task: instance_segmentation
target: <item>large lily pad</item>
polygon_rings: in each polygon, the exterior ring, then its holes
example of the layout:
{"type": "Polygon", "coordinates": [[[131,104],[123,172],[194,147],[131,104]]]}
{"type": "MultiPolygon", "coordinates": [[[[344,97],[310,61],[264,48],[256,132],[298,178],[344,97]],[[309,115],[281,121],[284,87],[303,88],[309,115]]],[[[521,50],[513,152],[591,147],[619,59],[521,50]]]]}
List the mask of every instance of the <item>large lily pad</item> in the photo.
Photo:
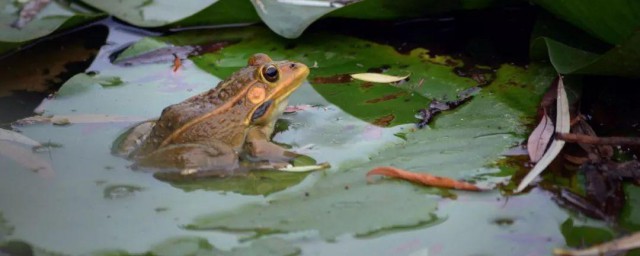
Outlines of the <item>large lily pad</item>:
{"type": "Polygon", "coordinates": [[[28,41],[42,37],[58,30],[68,29],[102,16],[99,14],[72,9],[58,1],[53,1],[49,4],[30,22],[19,29],[10,25],[18,19],[20,10],[13,0],[0,0],[0,53],[4,52],[28,41]]]}
{"type": "MultiPolygon", "coordinates": [[[[367,185],[364,179],[365,173],[373,167],[384,165],[391,165],[419,172],[427,172],[457,178],[473,179],[478,175],[499,171],[485,166],[507,148],[517,143],[521,138],[516,135],[522,133],[521,112],[515,111],[495,96],[488,93],[482,93],[467,105],[454,113],[442,117],[433,125],[432,129],[409,132],[406,136],[406,142],[390,146],[381,150],[367,162],[343,167],[337,173],[323,178],[303,195],[299,193],[278,198],[265,205],[248,206],[225,213],[198,218],[190,227],[196,229],[251,230],[258,232],[285,232],[315,229],[326,239],[332,239],[344,233],[364,235],[387,229],[416,226],[428,223],[437,223],[435,198],[426,194],[424,190],[416,189],[410,184],[395,182],[383,182],[367,185]]],[[[543,82],[521,84],[539,93],[545,88],[550,76],[543,82]]],[[[504,83],[495,83],[487,88],[498,89],[504,83]]]]}
{"type": "MultiPolygon", "coordinates": [[[[287,144],[320,162],[329,161],[333,169],[313,173],[283,190],[263,196],[216,192],[191,187],[180,189],[157,181],[148,173],[132,172],[127,160],[110,155],[109,146],[132,122],[109,119],[104,122],[76,123],[67,126],[35,125],[20,128],[24,134],[38,141],[50,141],[64,145],[47,153],[56,171],[53,179],[44,180],[10,162],[1,160],[9,179],[0,179],[0,202],[10,202],[3,209],[7,218],[31,244],[79,255],[100,248],[122,248],[127,251],[147,252],[158,241],[177,236],[202,236],[225,252],[235,247],[246,234],[231,231],[254,231],[261,235],[285,231],[280,237],[310,253],[333,254],[348,249],[365,253],[405,254],[435,250],[447,255],[467,255],[473,253],[499,254],[501,248],[515,248],[525,254],[544,254],[551,245],[563,245],[556,219],[566,220],[566,215],[539,193],[510,198],[506,204],[497,190],[476,194],[465,192],[454,194],[417,186],[406,182],[383,179],[367,185],[364,173],[374,166],[387,165],[475,182],[484,187],[505,180],[488,176],[501,171],[494,165],[502,152],[523,140],[527,122],[532,116],[532,108],[555,75],[551,68],[532,65],[526,68],[503,64],[473,99],[458,108],[440,115],[428,128],[417,130],[412,122],[416,107],[425,107],[433,99],[452,99],[459,91],[477,84],[474,80],[457,76],[453,69],[463,62],[447,56],[420,56],[428,51],[420,48],[407,55],[398,54],[390,47],[345,36],[310,34],[294,41],[282,39],[263,27],[236,31],[241,38],[236,43],[213,53],[189,57],[174,73],[171,61],[127,66],[109,65],[104,53],[96,66],[106,67],[94,75],[79,75],[64,85],[60,95],[45,103],[45,115],[74,115],[87,114],[149,118],[156,117],[163,107],[212,87],[223,77],[245,65],[248,57],[258,51],[266,52],[275,59],[290,58],[300,60],[312,67],[311,85],[306,83],[291,95],[290,104],[305,106],[296,112],[282,116],[289,124],[287,129],[275,135],[274,141],[287,144]],[[378,85],[363,88],[360,82],[336,83],[316,83],[316,79],[379,68],[386,63],[392,67],[386,73],[411,71],[412,79],[398,86],[378,85]],[[374,99],[386,96],[387,90],[404,94],[421,104],[396,101],[393,106],[381,107],[374,103],[364,107],[344,95],[374,99]],[[105,189],[118,184],[128,184],[146,189],[115,200],[103,198],[105,189]],[[385,126],[372,124],[377,117],[393,114],[398,116],[385,126]],[[509,227],[498,226],[505,218],[515,223],[509,227]],[[71,244],[58,241],[52,236],[80,242],[71,244]],[[548,209],[533,212],[524,206],[548,209]],[[459,199],[440,198],[441,193],[459,199]],[[466,239],[479,242],[460,245],[466,239]],[[367,116],[364,108],[368,108],[375,114],[367,116]],[[48,221],[33,223],[35,217],[48,221]],[[354,240],[351,235],[368,237],[354,240]],[[381,60],[383,53],[393,56],[381,60]]],[[[185,46],[219,40],[216,36],[234,34],[229,30],[210,30],[203,32],[192,32],[152,39],[160,43],[185,46]]],[[[196,249],[201,243],[196,239],[181,243],[196,249]]],[[[146,52],[142,50],[127,57],[134,58],[146,52]]]]}
{"type": "Polygon", "coordinates": [[[640,2],[634,1],[617,1],[613,2],[605,1],[600,1],[588,2],[577,0],[534,0],[533,2],[541,6],[557,16],[567,21],[594,36],[612,45],[621,44],[629,39],[631,35],[637,32],[637,29],[640,24],[640,2]]]}
{"type": "Polygon", "coordinates": [[[613,47],[609,46],[558,20],[545,16],[541,16],[534,32],[535,39],[531,45],[531,56],[535,59],[548,59],[560,74],[576,74],[609,75],[628,77],[638,77],[640,68],[640,32],[636,31],[632,32],[628,36],[616,43],[613,47]]]}
{"type": "Polygon", "coordinates": [[[212,4],[216,3],[218,0],[191,0],[181,1],[159,0],[140,0],[118,1],[82,0],[87,4],[104,11],[132,24],[143,27],[152,27],[161,26],[172,23],[190,16],[212,4]]]}
{"type": "MultiPolygon", "coordinates": [[[[213,246],[206,239],[198,237],[180,237],[167,240],[155,246],[146,254],[162,256],[178,255],[225,256],[247,256],[252,255],[281,256],[296,255],[300,253],[300,249],[293,246],[283,239],[275,238],[271,238],[261,239],[253,242],[247,247],[236,247],[231,250],[221,250],[213,246]]],[[[115,256],[138,255],[121,250],[104,251],[94,252],[93,255],[100,256],[115,256]]]]}

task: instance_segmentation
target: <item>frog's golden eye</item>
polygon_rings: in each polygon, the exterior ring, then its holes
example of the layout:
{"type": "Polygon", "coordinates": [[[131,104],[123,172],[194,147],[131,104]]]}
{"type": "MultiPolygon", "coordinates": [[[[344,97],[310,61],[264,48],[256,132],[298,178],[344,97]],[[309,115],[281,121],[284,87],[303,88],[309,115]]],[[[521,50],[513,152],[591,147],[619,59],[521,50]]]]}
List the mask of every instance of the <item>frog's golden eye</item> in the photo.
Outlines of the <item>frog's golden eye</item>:
{"type": "Polygon", "coordinates": [[[266,81],[271,82],[275,82],[278,80],[279,76],[278,70],[276,66],[269,64],[271,65],[265,65],[262,69],[262,75],[266,81]]]}

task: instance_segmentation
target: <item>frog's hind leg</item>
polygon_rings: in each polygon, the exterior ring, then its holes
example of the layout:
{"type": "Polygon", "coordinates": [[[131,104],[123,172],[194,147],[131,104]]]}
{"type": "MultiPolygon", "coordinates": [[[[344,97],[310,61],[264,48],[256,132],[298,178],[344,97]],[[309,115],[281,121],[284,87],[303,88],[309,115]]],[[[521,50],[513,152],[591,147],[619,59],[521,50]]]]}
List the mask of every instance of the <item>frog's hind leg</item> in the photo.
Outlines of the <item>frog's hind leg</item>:
{"type": "Polygon", "coordinates": [[[159,149],[152,153],[137,160],[137,166],[158,168],[162,170],[156,173],[156,177],[160,176],[170,179],[174,179],[183,178],[187,179],[207,177],[220,177],[245,174],[243,173],[247,172],[240,168],[237,153],[230,147],[222,143],[202,144],[180,144],[167,146],[159,149]]]}

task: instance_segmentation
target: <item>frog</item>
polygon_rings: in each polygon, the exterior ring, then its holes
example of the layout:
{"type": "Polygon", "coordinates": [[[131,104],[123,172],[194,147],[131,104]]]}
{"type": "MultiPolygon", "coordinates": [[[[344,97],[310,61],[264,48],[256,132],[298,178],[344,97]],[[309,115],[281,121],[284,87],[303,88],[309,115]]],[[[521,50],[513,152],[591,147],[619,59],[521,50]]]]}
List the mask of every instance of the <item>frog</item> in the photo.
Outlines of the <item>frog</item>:
{"type": "Polygon", "coordinates": [[[163,109],[158,119],[146,121],[131,128],[125,133],[115,147],[116,154],[134,161],[133,168],[151,170],[165,170],[157,173],[174,173],[192,178],[229,176],[246,174],[250,170],[280,168],[291,164],[293,160],[304,155],[290,151],[271,141],[276,122],[286,108],[289,96],[300,87],[310,72],[308,67],[302,63],[288,60],[274,61],[266,54],[258,53],[249,57],[247,66],[240,69],[211,89],[191,97],[179,103],[171,105],[163,109]]]}

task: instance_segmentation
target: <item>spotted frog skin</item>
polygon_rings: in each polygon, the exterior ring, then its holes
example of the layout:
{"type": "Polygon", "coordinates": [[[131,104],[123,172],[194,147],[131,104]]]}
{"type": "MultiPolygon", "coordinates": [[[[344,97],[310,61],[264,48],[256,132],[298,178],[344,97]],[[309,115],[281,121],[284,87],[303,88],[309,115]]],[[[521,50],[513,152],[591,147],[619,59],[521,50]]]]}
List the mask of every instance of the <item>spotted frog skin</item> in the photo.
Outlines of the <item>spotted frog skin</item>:
{"type": "Polygon", "coordinates": [[[272,168],[285,165],[300,155],[286,150],[270,141],[276,121],[287,105],[288,96],[298,88],[310,72],[308,67],[301,63],[289,61],[274,61],[265,54],[255,54],[249,58],[247,66],[234,73],[215,88],[165,108],[157,120],[144,122],[130,129],[123,137],[116,147],[117,154],[130,158],[135,162],[134,166],[148,169],[177,170],[181,175],[200,177],[233,175],[257,168],[272,168]]]}

